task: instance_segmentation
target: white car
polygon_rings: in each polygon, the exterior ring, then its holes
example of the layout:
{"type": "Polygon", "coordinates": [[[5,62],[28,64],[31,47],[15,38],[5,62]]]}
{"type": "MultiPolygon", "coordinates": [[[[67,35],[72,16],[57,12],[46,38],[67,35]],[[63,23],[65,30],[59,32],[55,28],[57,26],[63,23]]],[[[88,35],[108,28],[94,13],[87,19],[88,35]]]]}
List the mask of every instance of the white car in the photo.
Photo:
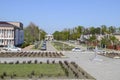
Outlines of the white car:
{"type": "Polygon", "coordinates": [[[9,47],[4,47],[3,50],[10,51],[21,51],[21,48],[20,48],[13,46],[7,46],[9,47]]]}
{"type": "Polygon", "coordinates": [[[15,47],[10,47],[12,48],[8,48],[8,51],[21,51],[21,48],[15,47]]]}
{"type": "Polygon", "coordinates": [[[80,48],[76,47],[72,49],[73,52],[82,51],[80,48]]]}
{"type": "Polygon", "coordinates": [[[93,51],[99,53],[103,53],[107,51],[100,49],[99,49],[93,49],[93,51]]]}

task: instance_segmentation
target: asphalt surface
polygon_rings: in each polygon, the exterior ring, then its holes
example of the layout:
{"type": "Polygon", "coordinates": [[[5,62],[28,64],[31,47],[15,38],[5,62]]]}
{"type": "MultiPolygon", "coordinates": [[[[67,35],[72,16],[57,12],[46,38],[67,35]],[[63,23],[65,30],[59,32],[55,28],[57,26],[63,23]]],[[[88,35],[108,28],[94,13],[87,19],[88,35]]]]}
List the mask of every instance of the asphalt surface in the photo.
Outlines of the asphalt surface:
{"type": "Polygon", "coordinates": [[[46,42],[47,46],[46,44],[47,47],[47,50],[45,51],[56,51],[58,50],[54,48],[50,41],[46,42]]]}

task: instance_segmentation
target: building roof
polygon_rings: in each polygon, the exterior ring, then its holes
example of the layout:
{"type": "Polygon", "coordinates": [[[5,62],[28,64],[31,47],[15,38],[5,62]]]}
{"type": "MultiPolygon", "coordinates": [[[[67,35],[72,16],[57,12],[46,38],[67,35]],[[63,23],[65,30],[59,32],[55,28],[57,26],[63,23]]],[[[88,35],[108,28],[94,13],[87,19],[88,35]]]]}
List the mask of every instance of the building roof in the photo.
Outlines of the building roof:
{"type": "Polygon", "coordinates": [[[45,36],[52,36],[54,35],[48,34],[45,36]]]}
{"type": "Polygon", "coordinates": [[[0,27],[15,27],[15,26],[7,22],[0,21],[0,27]]]}
{"type": "Polygon", "coordinates": [[[120,35],[120,32],[115,32],[117,33],[113,33],[113,35],[120,35]]]}
{"type": "Polygon", "coordinates": [[[4,21],[0,21],[0,27],[17,27],[15,28],[23,29],[23,24],[19,22],[10,22],[4,21]]]}

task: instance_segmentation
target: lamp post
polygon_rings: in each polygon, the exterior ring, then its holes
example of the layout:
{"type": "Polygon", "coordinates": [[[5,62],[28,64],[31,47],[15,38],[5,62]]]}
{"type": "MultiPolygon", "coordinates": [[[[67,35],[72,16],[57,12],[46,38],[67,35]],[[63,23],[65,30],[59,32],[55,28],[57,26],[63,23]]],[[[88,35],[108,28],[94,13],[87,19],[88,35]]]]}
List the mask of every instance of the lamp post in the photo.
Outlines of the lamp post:
{"type": "Polygon", "coordinates": [[[63,52],[64,50],[64,42],[63,44],[63,52]]]}
{"type": "Polygon", "coordinates": [[[40,40],[40,35],[41,37],[40,33],[40,29],[39,32],[39,42],[40,40]]]}

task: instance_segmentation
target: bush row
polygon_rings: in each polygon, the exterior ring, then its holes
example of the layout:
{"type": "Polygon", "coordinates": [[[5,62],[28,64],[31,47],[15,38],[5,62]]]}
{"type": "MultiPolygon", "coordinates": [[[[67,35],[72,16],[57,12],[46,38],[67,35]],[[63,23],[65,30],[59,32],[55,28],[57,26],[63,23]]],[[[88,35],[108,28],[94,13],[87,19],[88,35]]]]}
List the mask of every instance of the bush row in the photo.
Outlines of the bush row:
{"type": "MultiPolygon", "coordinates": [[[[38,78],[47,77],[51,77],[55,75],[50,74],[46,74],[40,73],[39,75],[37,74],[36,73],[34,70],[32,71],[28,74],[24,75],[27,76],[29,78],[33,78],[37,76],[38,78]]],[[[22,77],[20,76],[15,73],[10,74],[12,75],[8,75],[7,72],[3,72],[0,76],[0,79],[6,79],[10,78],[13,79],[18,77],[22,77]]],[[[61,75],[59,72],[56,76],[56,77],[60,77],[61,75]]]]}
{"type": "Polygon", "coordinates": [[[61,51],[60,53],[57,52],[1,52],[0,55],[0,57],[55,57],[53,58],[58,57],[64,56],[61,51]]]}
{"type": "MultiPolygon", "coordinates": [[[[8,62],[4,61],[4,64],[20,64],[20,62],[19,61],[13,62],[8,62]]],[[[32,63],[31,59],[30,61],[23,61],[22,64],[32,64],[32,63]]],[[[33,63],[36,64],[42,64],[44,62],[41,61],[39,62],[36,60],[35,59],[33,63]]],[[[50,64],[50,62],[48,59],[46,62],[48,64],[50,64]]],[[[54,59],[51,63],[54,64],[55,64],[55,60],[54,59]]],[[[1,63],[1,62],[0,61],[0,63],[1,63]]]]}

